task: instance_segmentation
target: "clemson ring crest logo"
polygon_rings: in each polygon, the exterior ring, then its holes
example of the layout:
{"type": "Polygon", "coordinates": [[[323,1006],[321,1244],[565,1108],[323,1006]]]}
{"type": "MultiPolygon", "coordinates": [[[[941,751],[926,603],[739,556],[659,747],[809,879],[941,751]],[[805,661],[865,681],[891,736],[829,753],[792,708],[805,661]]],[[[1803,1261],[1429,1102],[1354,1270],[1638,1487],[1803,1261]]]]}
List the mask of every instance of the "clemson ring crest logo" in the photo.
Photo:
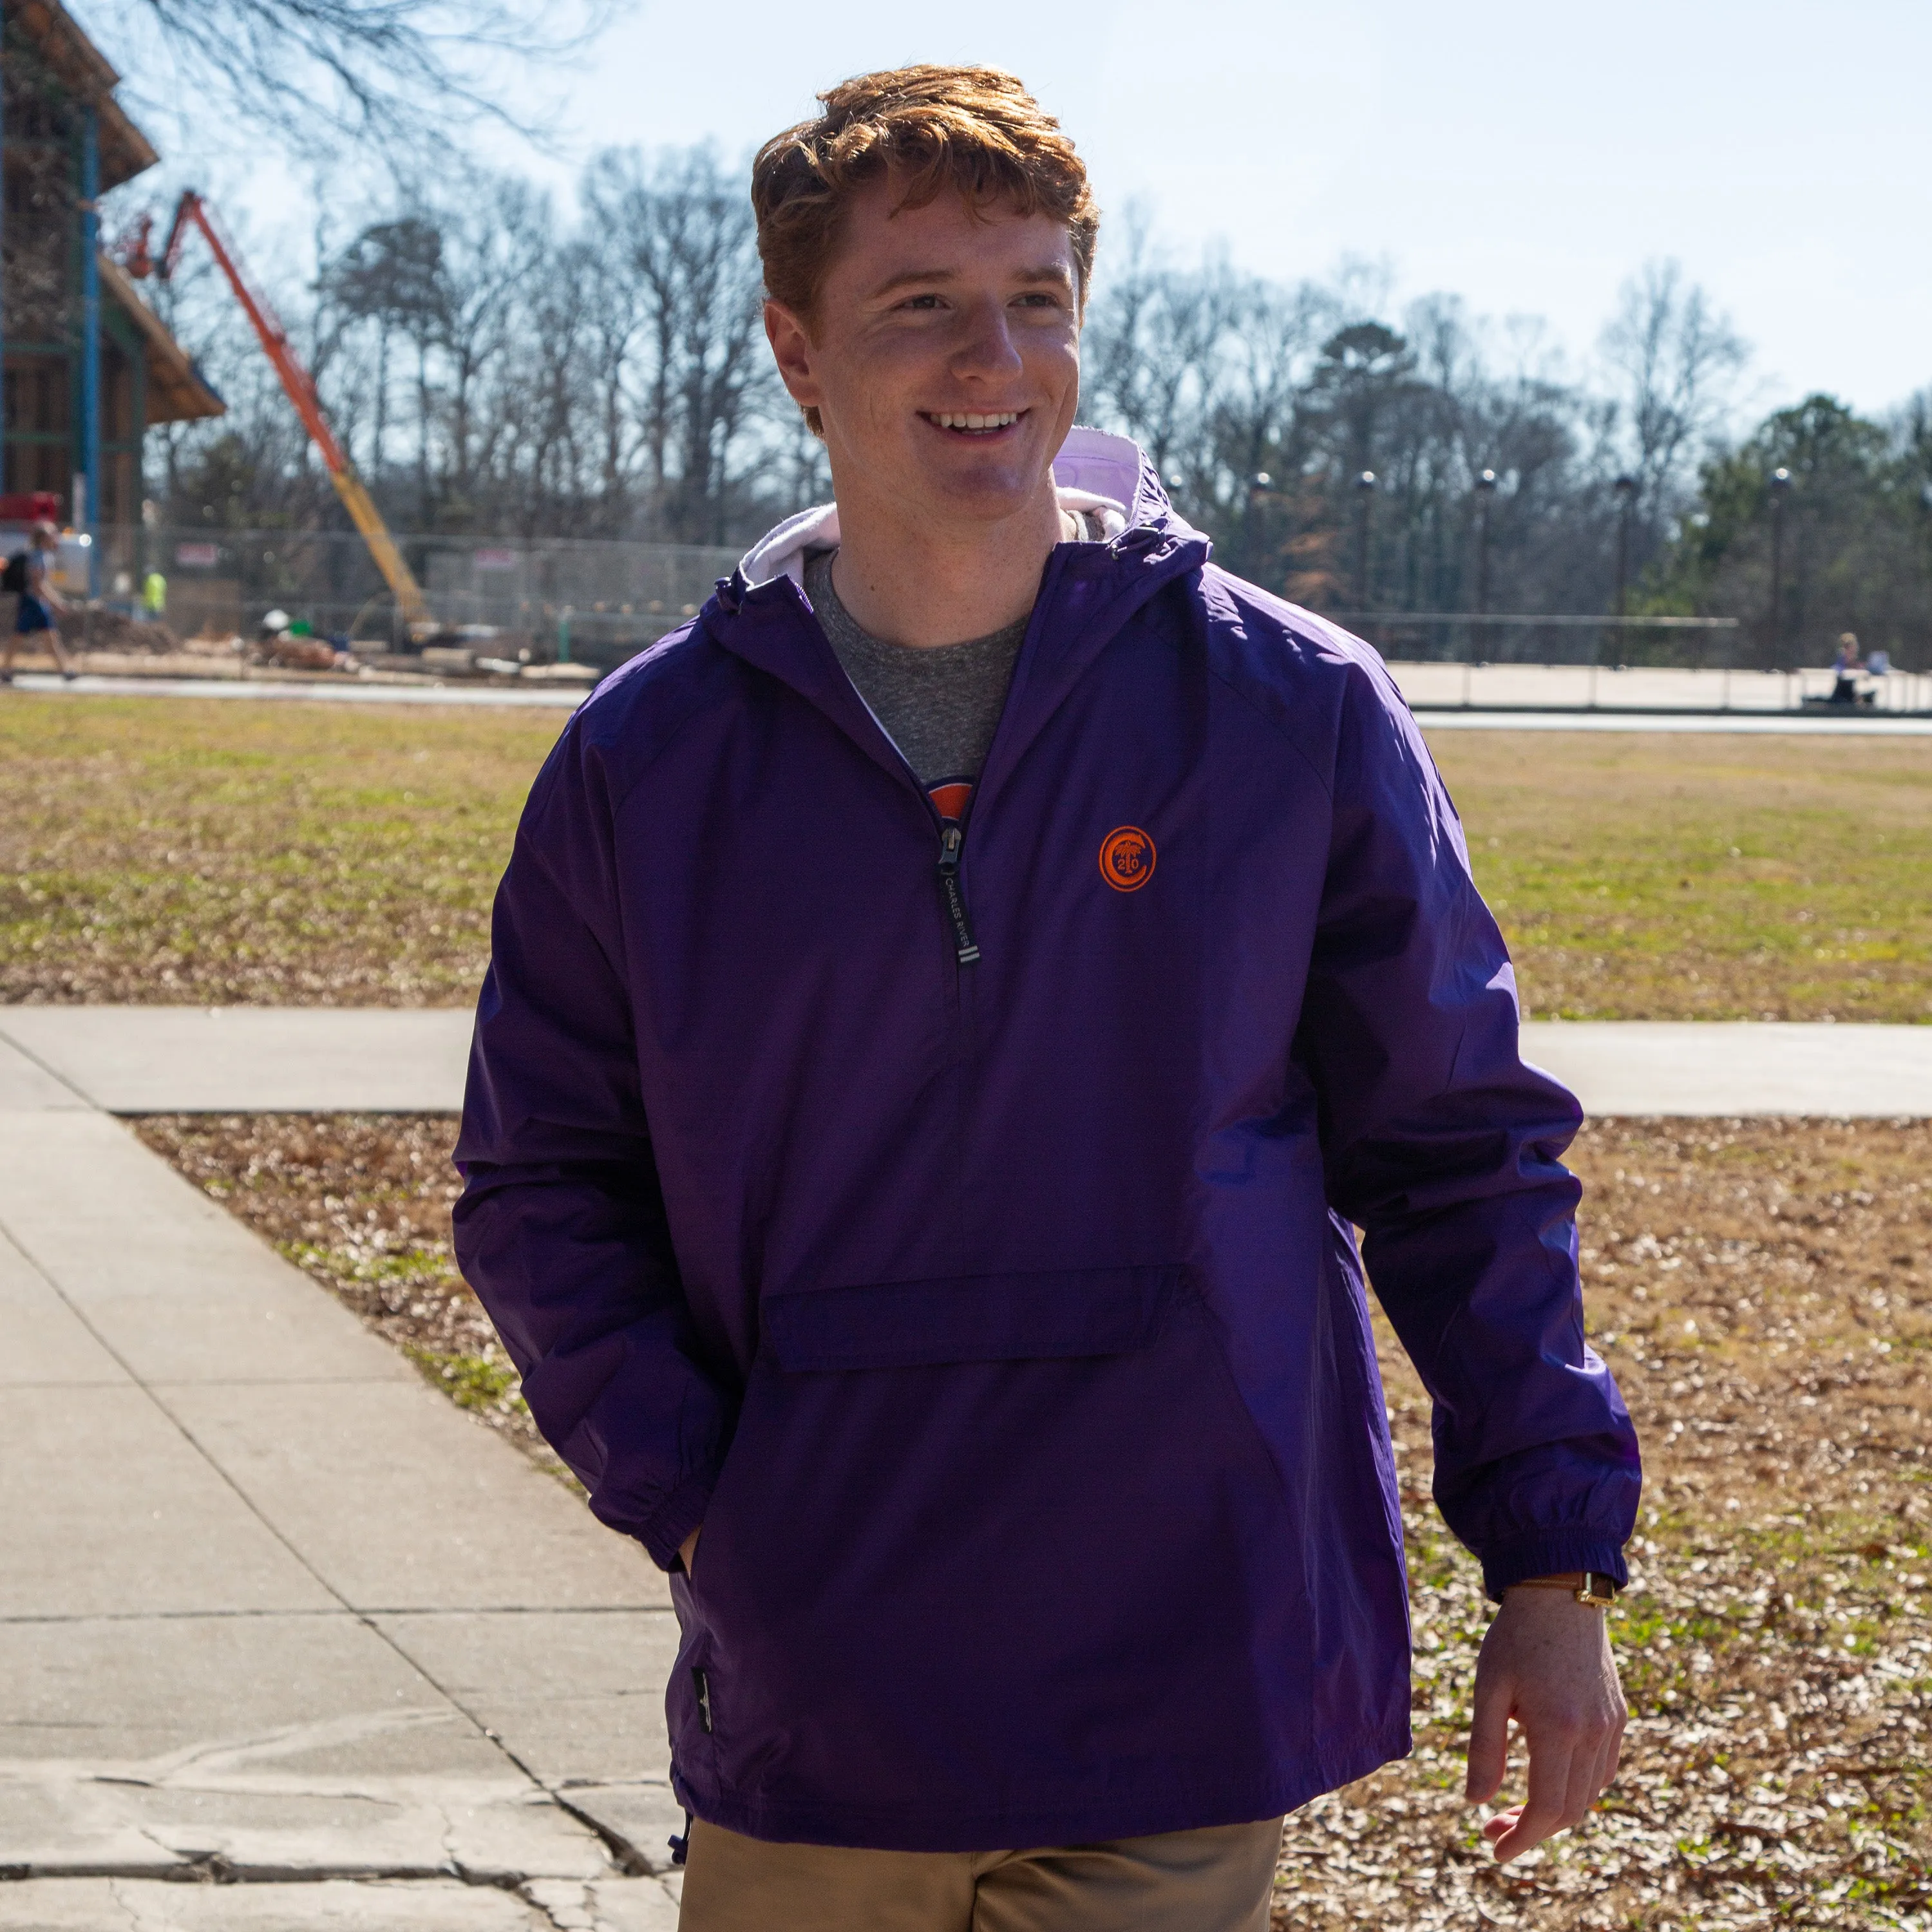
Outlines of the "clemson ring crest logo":
{"type": "Polygon", "coordinates": [[[1099,866],[1102,878],[1111,887],[1122,892],[1134,892],[1145,885],[1154,872],[1157,855],[1154,842],[1146,832],[1133,826],[1124,826],[1112,831],[1102,842],[1099,854],[1099,866]]]}

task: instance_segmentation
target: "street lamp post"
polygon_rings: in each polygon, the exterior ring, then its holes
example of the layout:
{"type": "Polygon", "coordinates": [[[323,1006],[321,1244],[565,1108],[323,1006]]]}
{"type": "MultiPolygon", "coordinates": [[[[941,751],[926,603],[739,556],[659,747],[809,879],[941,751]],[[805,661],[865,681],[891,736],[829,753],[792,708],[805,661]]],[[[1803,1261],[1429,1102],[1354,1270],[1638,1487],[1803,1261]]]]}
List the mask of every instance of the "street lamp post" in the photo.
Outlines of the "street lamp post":
{"type": "MultiPolygon", "coordinates": [[[[1498,483],[1496,472],[1486,467],[1480,472],[1474,482],[1478,505],[1478,564],[1474,609],[1478,620],[1486,614],[1490,598],[1491,506],[1498,483]]],[[[1485,632],[1480,622],[1472,626],[1468,651],[1464,664],[1463,700],[1466,709],[1471,704],[1473,668],[1477,652],[1485,632]]]]}
{"type": "Polygon", "coordinates": [[[1264,506],[1277,496],[1270,473],[1262,470],[1255,474],[1248,484],[1243,539],[1247,551],[1244,565],[1253,580],[1264,580],[1266,569],[1265,554],[1268,535],[1264,506]]]}
{"type": "Polygon", "coordinates": [[[1781,664],[1783,653],[1783,602],[1782,561],[1785,503],[1792,481],[1789,470],[1781,466],[1774,470],[1769,479],[1772,514],[1772,566],[1768,632],[1773,663],[1781,664]]]}
{"type": "Polygon", "coordinates": [[[1474,481],[1478,505],[1478,563],[1475,607],[1478,616],[1486,615],[1490,601],[1490,508],[1498,484],[1498,477],[1493,470],[1484,468],[1474,481]]]}
{"type": "Polygon", "coordinates": [[[1613,488],[1619,502],[1614,611],[1620,620],[1627,615],[1627,592],[1630,526],[1638,485],[1635,478],[1626,474],[1616,477],[1613,488]]]}
{"type": "MultiPolygon", "coordinates": [[[[1635,478],[1626,473],[1616,478],[1613,486],[1618,504],[1614,602],[1614,614],[1620,624],[1626,615],[1630,524],[1638,486],[1635,478]]],[[[1602,654],[1602,632],[1598,632],[1590,668],[1590,704],[1593,710],[1596,704],[1598,675],[1602,654]]],[[[1627,662],[1622,649],[1624,640],[1620,632],[1617,639],[1620,664],[1627,662]]]]}
{"type": "Polygon", "coordinates": [[[1355,605],[1358,613],[1366,612],[1369,607],[1370,519],[1372,503],[1378,480],[1373,470],[1364,469],[1354,482],[1358,500],[1355,577],[1355,605]]]}

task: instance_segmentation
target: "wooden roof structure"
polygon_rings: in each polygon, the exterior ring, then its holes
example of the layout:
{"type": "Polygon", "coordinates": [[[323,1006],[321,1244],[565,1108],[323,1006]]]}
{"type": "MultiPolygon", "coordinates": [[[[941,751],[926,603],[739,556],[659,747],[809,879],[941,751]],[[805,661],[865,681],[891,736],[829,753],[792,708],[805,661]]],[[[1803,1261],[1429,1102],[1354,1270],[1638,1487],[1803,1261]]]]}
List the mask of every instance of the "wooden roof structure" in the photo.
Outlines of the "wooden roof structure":
{"type": "MultiPolygon", "coordinates": [[[[76,98],[94,106],[98,116],[100,187],[104,192],[122,184],[158,163],[159,155],[112,96],[122,78],[59,0],[2,0],[8,24],[29,38],[55,79],[76,98]]],[[[145,344],[148,423],[199,419],[225,415],[226,406],[119,266],[103,253],[98,258],[102,289],[131,320],[145,344]]]]}
{"type": "Polygon", "coordinates": [[[159,162],[159,155],[112,96],[122,77],[58,0],[5,0],[6,17],[31,39],[55,76],[77,98],[93,104],[99,115],[100,184],[104,191],[119,185],[159,162]]]}
{"type": "Polygon", "coordinates": [[[119,265],[104,254],[98,258],[102,290],[119,304],[143,336],[146,352],[147,419],[150,424],[214,418],[226,413],[226,404],[207,382],[192,360],[140,295],[134,284],[119,265]]]}

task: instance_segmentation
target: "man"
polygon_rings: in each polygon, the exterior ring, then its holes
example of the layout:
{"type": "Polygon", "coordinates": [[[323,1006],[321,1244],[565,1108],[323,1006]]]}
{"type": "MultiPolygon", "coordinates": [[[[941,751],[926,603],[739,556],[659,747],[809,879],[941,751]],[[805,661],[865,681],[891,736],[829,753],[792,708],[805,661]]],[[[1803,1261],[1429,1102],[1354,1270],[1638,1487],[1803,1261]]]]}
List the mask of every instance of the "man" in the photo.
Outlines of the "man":
{"type": "Polygon", "coordinates": [[[58,535],[52,525],[41,521],[32,526],[26,552],[8,567],[8,589],[18,584],[18,600],[13,629],[7,638],[3,662],[0,662],[0,681],[11,681],[16,652],[21,639],[45,636],[62,676],[71,681],[78,674],[62,643],[56,615],[68,607],[52,586],[52,565],[58,548],[58,535]]]}
{"type": "Polygon", "coordinates": [[[668,1694],[675,1781],[692,1826],[682,1922],[695,1932],[1262,1928],[1284,1812],[1406,1751],[1409,1662],[1400,1516],[1356,1242],[1436,1402],[1437,1498],[1502,1601],[1485,1646],[1469,1760],[1472,1798],[1498,1788],[1512,1718],[1530,1744],[1528,1799],[1486,1827],[1504,1858],[1580,1820],[1614,1772],[1624,1712],[1602,1618],[1638,1494],[1635,1440],[1611,1378],[1583,1342],[1565,1145],[1579,1119],[1570,1096],[1520,1062],[1507,954],[1471,883],[1461,831],[1411,718],[1366,647],[1216,568],[1131,444],[1072,428],[1096,215],[1072,144],[1009,76],[919,68],[849,81],[758,157],[753,184],[778,368],[829,452],[836,502],[773,531],[695,620],[610,678],[573,721],[534,788],[499,900],[460,1144],[458,1252],[523,1372],[530,1409],[609,1522],[670,1569],[683,1643],[668,1694]]]}

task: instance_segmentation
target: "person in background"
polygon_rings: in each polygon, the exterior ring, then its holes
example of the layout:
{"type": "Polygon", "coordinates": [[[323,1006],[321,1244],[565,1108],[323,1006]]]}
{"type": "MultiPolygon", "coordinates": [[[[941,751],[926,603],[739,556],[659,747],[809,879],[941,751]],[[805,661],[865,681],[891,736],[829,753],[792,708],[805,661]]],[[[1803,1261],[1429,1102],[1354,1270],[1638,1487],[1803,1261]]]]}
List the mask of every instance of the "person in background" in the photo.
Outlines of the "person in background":
{"type": "Polygon", "coordinates": [[[164,575],[157,568],[151,568],[143,577],[141,594],[143,614],[149,621],[158,622],[164,620],[166,610],[167,585],[164,575]]]}
{"type": "Polygon", "coordinates": [[[1858,680],[1862,668],[1856,634],[1848,632],[1840,636],[1834,660],[1834,681],[1830,701],[1837,705],[1855,706],[1858,700],[1858,680]]]}
{"type": "Polygon", "coordinates": [[[15,654],[22,638],[44,634],[63,678],[72,680],[78,673],[60,638],[55,615],[68,607],[51,585],[52,561],[58,550],[58,535],[50,524],[40,523],[32,527],[27,549],[18,566],[10,565],[7,573],[8,588],[19,584],[18,605],[12,630],[8,635],[0,668],[0,681],[11,681],[15,654]]]}

